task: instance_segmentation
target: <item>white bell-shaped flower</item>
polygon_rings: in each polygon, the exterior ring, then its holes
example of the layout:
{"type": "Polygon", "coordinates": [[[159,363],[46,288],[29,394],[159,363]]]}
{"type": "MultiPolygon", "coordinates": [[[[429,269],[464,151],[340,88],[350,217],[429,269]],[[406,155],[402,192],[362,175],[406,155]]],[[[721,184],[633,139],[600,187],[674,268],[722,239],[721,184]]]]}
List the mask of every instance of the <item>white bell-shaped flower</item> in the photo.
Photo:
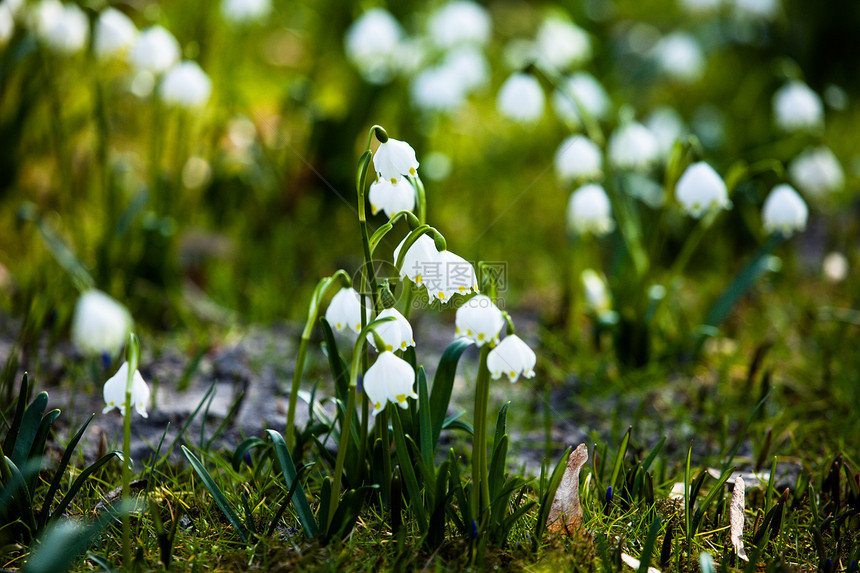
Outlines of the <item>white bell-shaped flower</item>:
{"type": "Polygon", "coordinates": [[[448,302],[454,294],[466,295],[478,291],[477,277],[473,265],[455,253],[446,250],[439,252],[441,275],[437,278],[424,277],[425,285],[428,292],[428,296],[436,298],[442,302],[448,302]]]}
{"type": "Polygon", "coordinates": [[[825,279],[829,282],[835,284],[843,281],[847,278],[849,271],[849,262],[845,255],[839,252],[831,252],[822,259],[822,272],[825,279]]]}
{"type": "Polygon", "coordinates": [[[378,351],[385,351],[404,350],[411,346],[415,346],[412,328],[407,319],[398,311],[394,308],[388,308],[379,313],[378,318],[394,317],[394,320],[382,323],[375,327],[376,332],[382,339],[385,344],[385,348],[381,349],[376,348],[375,338],[370,333],[367,337],[368,342],[378,351]]]}
{"type": "Polygon", "coordinates": [[[479,48],[472,46],[463,46],[452,50],[447,53],[442,63],[442,67],[449,70],[449,75],[456,83],[460,84],[462,90],[467,94],[486,85],[490,77],[490,66],[486,58],[479,48]]]}
{"type": "Polygon", "coordinates": [[[693,82],[701,78],[705,70],[706,62],[705,56],[697,40],[691,34],[683,32],[674,32],[663,37],[653,49],[659,69],[670,78],[684,82],[693,82]]]}
{"type": "Polygon", "coordinates": [[[775,187],[765,201],[762,210],[763,228],[768,233],[781,233],[786,236],[790,236],[796,231],[801,231],[805,229],[808,217],[808,207],[798,193],[790,185],[782,184],[775,187]]]}
{"type": "Polygon", "coordinates": [[[545,103],[545,96],[541,85],[532,75],[523,73],[515,73],[508,78],[501,87],[497,97],[497,108],[501,115],[516,122],[524,124],[533,123],[539,120],[543,115],[545,103]]]}
{"type": "Polygon", "coordinates": [[[383,351],[373,365],[368,369],[363,378],[363,387],[373,408],[372,414],[376,415],[390,402],[399,406],[404,409],[408,407],[407,398],[417,399],[418,395],[414,391],[415,372],[410,364],[389,351],[383,351]]]}
{"type": "Polygon", "coordinates": [[[188,109],[202,106],[206,104],[210,97],[212,88],[211,80],[195,61],[183,61],[166,73],[160,85],[159,93],[160,97],[166,104],[188,109]]]}
{"type": "Polygon", "coordinates": [[[481,46],[487,43],[490,38],[492,24],[489,14],[485,8],[479,4],[465,0],[454,0],[442,6],[431,14],[428,21],[428,35],[431,42],[440,48],[447,49],[462,45],[472,45],[481,46]]]}
{"type": "Polygon", "coordinates": [[[180,58],[180,46],[175,37],[167,30],[161,26],[157,25],[146,29],[140,33],[129,55],[130,61],[138,70],[158,74],[165,72],[176,64],[180,58]]]}
{"type": "Polygon", "coordinates": [[[604,189],[600,185],[592,183],[579,188],[571,194],[567,209],[567,221],[569,229],[576,234],[584,235],[590,233],[596,236],[601,236],[606,234],[614,228],[614,223],[610,201],[604,189]]]}
{"type": "Polygon", "coordinates": [[[424,69],[415,76],[410,83],[410,97],[413,104],[418,109],[435,112],[446,113],[454,112],[462,106],[466,100],[467,92],[464,85],[456,74],[456,70],[443,65],[424,69]]]}
{"type": "Polygon", "coordinates": [[[608,94],[601,84],[590,74],[581,71],[573,74],[565,79],[559,88],[554,91],[552,98],[552,104],[556,114],[563,119],[576,126],[581,123],[580,112],[580,107],[593,118],[600,120],[605,119],[609,113],[611,104],[608,94]]]}
{"type": "Polygon", "coordinates": [[[90,355],[99,355],[106,353],[112,356],[116,355],[126,342],[132,327],[132,317],[128,310],[120,303],[102,291],[93,289],[83,293],[77,301],[72,318],[71,329],[71,338],[75,345],[84,353],[90,355]]]}
{"type": "Polygon", "coordinates": [[[845,177],[843,169],[839,161],[830,149],[825,146],[813,148],[808,148],[792,161],[789,167],[789,174],[792,181],[799,189],[811,197],[819,197],[843,189],[845,184],[845,177]]]}
{"type": "Polygon", "coordinates": [[[555,17],[551,17],[543,21],[536,34],[535,47],[538,64],[553,70],[562,71],[571,67],[579,66],[589,61],[592,56],[592,48],[589,36],[583,29],[571,22],[555,17]]]}
{"type": "Polygon", "coordinates": [[[7,2],[0,2],[0,47],[5,46],[11,38],[15,29],[15,17],[10,7],[6,6],[7,2]]]}
{"type": "Polygon", "coordinates": [[[592,312],[598,315],[612,309],[612,304],[610,295],[604,279],[598,272],[593,269],[585,269],[581,274],[581,280],[585,297],[586,306],[592,312]]]}
{"type": "Polygon", "coordinates": [[[688,131],[683,120],[677,111],[673,108],[669,106],[661,106],[656,108],[646,116],[644,125],[654,136],[658,143],[660,157],[664,159],[669,156],[677,140],[684,136],[688,131]]]}
{"type": "MultiPolygon", "coordinates": [[[[103,396],[106,405],[102,413],[106,413],[117,407],[122,415],[126,415],[126,388],[129,370],[129,362],[124,362],[116,373],[104,383],[103,396]]],[[[138,370],[134,371],[131,390],[131,402],[137,412],[144,418],[148,417],[147,408],[150,397],[150,389],[138,370]]]]}
{"type": "Polygon", "coordinates": [[[555,153],[554,162],[557,178],[564,183],[574,181],[600,178],[603,172],[602,153],[599,147],[587,137],[582,135],[572,135],[563,140],[555,153]]]}
{"type": "Polygon", "coordinates": [[[359,71],[365,80],[374,84],[384,84],[390,80],[398,68],[402,42],[404,34],[402,27],[390,12],[381,8],[373,8],[363,13],[348,29],[345,36],[345,45],[346,55],[359,71]]]}
{"type": "MultiPolygon", "coordinates": [[[[432,281],[441,276],[442,272],[442,260],[433,240],[426,234],[420,236],[405,253],[400,273],[401,278],[407,277],[417,285],[424,285],[428,281],[432,281]]],[[[395,265],[398,258],[405,239],[396,247],[393,256],[395,265]]]]}
{"type": "Polygon", "coordinates": [[[616,169],[645,170],[651,167],[659,157],[659,144],[653,134],[641,124],[636,122],[631,122],[620,127],[613,132],[608,145],[608,155],[609,161],[616,169]]]}
{"type": "Polygon", "coordinates": [[[404,178],[398,182],[393,184],[388,179],[380,179],[371,184],[368,196],[372,214],[376,215],[381,209],[389,218],[398,212],[403,211],[412,211],[415,207],[415,191],[409,181],[404,178]]]}
{"type": "Polygon", "coordinates": [[[773,110],[775,123],[781,129],[788,132],[801,131],[816,131],[822,128],[824,123],[824,111],[823,104],[817,93],[804,83],[794,79],[782,86],[775,94],[773,98],[773,110]]]}
{"type": "Polygon", "coordinates": [[[94,52],[97,58],[104,60],[118,56],[127,52],[134,44],[137,38],[138,30],[130,18],[122,12],[114,8],[109,7],[101,12],[95,25],[94,40],[94,52]]]}
{"type": "Polygon", "coordinates": [[[686,213],[695,218],[700,218],[711,209],[729,209],[731,205],[725,183],[713,168],[705,162],[699,162],[689,166],[680,177],[676,186],[676,198],[686,213]]]}
{"type": "Polygon", "coordinates": [[[378,178],[387,180],[394,184],[400,181],[403,176],[416,176],[419,165],[414,149],[406,142],[390,138],[385,143],[381,143],[372,157],[374,167],[377,173],[378,178]]]}
{"type": "Polygon", "coordinates": [[[64,4],[56,0],[44,0],[35,7],[34,17],[35,32],[39,40],[51,50],[58,53],[69,55],[79,52],[85,47],[89,36],[89,21],[86,15],[78,5],[72,3],[64,4]]]}
{"type": "MultiPolygon", "coordinates": [[[[362,308],[361,297],[355,289],[351,288],[343,288],[333,296],[326,311],[325,317],[330,326],[340,333],[346,329],[350,329],[357,333],[361,332],[361,318],[362,308]]],[[[365,314],[368,314],[366,307],[365,314]]]]}
{"type": "Polygon", "coordinates": [[[222,0],[221,5],[221,13],[224,19],[229,22],[236,25],[244,25],[262,21],[268,17],[272,8],[271,0],[222,0]]]}
{"type": "Polygon", "coordinates": [[[500,379],[503,374],[507,376],[512,384],[516,382],[521,374],[524,378],[531,378],[535,376],[534,368],[536,361],[536,356],[533,350],[515,334],[509,334],[487,355],[487,366],[494,380],[500,379]]]}
{"type": "Polygon", "coordinates": [[[743,19],[772,21],[779,14],[781,5],[780,0],[733,0],[728,3],[732,6],[734,14],[738,17],[743,19]]]}
{"type": "Polygon", "coordinates": [[[457,337],[472,339],[479,347],[486,343],[498,343],[499,333],[505,324],[504,316],[489,297],[485,295],[477,295],[467,301],[457,309],[455,321],[457,337]]]}

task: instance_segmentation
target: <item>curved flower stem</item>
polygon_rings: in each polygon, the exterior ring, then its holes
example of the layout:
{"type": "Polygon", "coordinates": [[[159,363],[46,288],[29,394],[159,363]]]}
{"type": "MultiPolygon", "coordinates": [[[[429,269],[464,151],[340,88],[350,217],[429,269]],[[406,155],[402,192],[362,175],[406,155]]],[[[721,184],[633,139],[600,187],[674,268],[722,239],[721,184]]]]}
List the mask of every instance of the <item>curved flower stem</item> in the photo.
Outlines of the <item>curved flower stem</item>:
{"type": "Polygon", "coordinates": [[[338,446],[338,450],[331,491],[331,496],[329,506],[329,513],[326,517],[326,530],[330,527],[333,518],[337,508],[337,503],[340,493],[342,480],[343,468],[350,437],[352,419],[355,408],[356,396],[356,386],[351,384],[349,388],[346,410],[344,416],[344,421],[338,446]]]}
{"type": "Polygon", "coordinates": [[[422,180],[417,176],[415,177],[407,177],[407,179],[415,190],[417,201],[417,217],[421,225],[426,224],[426,192],[422,180]]]}
{"type": "MultiPolygon", "coordinates": [[[[128,364],[128,373],[126,381],[123,422],[123,448],[122,473],[122,497],[124,502],[128,503],[131,493],[130,489],[131,473],[130,439],[132,408],[132,387],[134,374],[137,370],[139,361],[139,342],[134,333],[130,333],[126,349],[126,357],[128,364]]],[[[131,570],[131,529],[130,516],[129,512],[124,512],[122,522],[122,535],[123,567],[127,570],[131,570]]]]}
{"type": "Polygon", "coordinates": [[[487,367],[487,360],[490,349],[489,344],[484,344],[481,349],[476,385],[474,419],[474,429],[472,459],[472,505],[475,512],[476,521],[480,523],[483,511],[489,509],[489,489],[486,446],[487,448],[487,417],[489,394],[489,371],[487,367]]]}

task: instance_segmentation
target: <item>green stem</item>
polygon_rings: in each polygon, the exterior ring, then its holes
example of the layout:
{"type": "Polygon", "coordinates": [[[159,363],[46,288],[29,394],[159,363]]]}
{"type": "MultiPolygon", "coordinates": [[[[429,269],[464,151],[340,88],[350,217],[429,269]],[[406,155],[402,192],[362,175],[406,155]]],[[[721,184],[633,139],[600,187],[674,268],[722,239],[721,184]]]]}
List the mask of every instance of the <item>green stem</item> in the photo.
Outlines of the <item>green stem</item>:
{"type": "Polygon", "coordinates": [[[712,209],[705,214],[703,218],[699,220],[693,231],[688,237],[683,246],[681,251],[670,269],[669,276],[671,280],[678,276],[682,273],[707,231],[712,225],[721,211],[717,209],[712,209]]]}
{"type": "Polygon", "coordinates": [[[383,499],[386,504],[391,503],[391,479],[392,475],[391,458],[391,440],[389,430],[389,418],[388,409],[386,406],[377,416],[376,422],[383,449],[382,455],[383,469],[383,481],[382,485],[383,491],[383,499]]]}
{"type": "Polygon", "coordinates": [[[339,443],[329,505],[329,514],[326,518],[326,530],[330,527],[338,505],[338,500],[341,488],[343,469],[347,450],[349,443],[353,413],[355,409],[356,395],[356,387],[351,384],[349,389],[347,405],[339,443]]]}
{"type": "Polygon", "coordinates": [[[303,333],[300,344],[293,377],[289,400],[287,419],[287,424],[285,430],[285,442],[291,451],[295,444],[295,414],[297,403],[298,394],[300,387],[310,336],[303,333]]]}
{"type": "MultiPolygon", "coordinates": [[[[131,495],[130,487],[131,477],[131,468],[130,443],[132,408],[132,389],[134,374],[137,370],[139,359],[139,344],[136,336],[130,332],[127,343],[126,354],[128,366],[128,371],[125,390],[125,398],[123,416],[123,448],[122,475],[122,498],[125,503],[129,502],[131,495]]],[[[131,570],[131,529],[130,516],[129,512],[124,512],[122,523],[122,535],[123,567],[127,570],[131,570]]]]}
{"type": "Polygon", "coordinates": [[[489,508],[489,492],[487,458],[487,416],[489,396],[489,371],[487,367],[487,358],[490,351],[489,344],[484,344],[481,349],[476,385],[474,419],[474,428],[472,462],[472,503],[475,513],[476,521],[480,522],[483,511],[489,508]]]}

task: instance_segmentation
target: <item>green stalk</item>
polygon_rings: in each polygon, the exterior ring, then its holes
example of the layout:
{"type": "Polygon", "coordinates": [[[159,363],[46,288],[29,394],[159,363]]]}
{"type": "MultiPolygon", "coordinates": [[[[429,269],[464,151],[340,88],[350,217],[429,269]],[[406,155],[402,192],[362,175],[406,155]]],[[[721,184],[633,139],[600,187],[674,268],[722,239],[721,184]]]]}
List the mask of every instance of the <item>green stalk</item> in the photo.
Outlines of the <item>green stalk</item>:
{"type": "Polygon", "coordinates": [[[489,394],[489,371],[487,367],[487,360],[490,349],[489,344],[484,344],[481,348],[476,384],[472,462],[472,478],[473,482],[472,491],[473,506],[478,522],[484,510],[489,508],[489,492],[486,445],[487,435],[487,417],[489,394]]]}
{"type": "Polygon", "coordinates": [[[355,409],[356,395],[356,386],[351,384],[349,390],[346,411],[344,417],[344,421],[338,446],[338,451],[331,490],[331,496],[329,504],[329,513],[326,517],[326,530],[330,527],[338,505],[338,500],[340,493],[342,480],[343,468],[350,436],[353,413],[355,409]]]}
{"type": "Polygon", "coordinates": [[[377,416],[376,424],[379,428],[379,435],[383,448],[383,453],[382,457],[383,465],[383,498],[388,504],[392,503],[391,496],[391,485],[392,471],[390,454],[391,444],[391,439],[389,431],[389,416],[388,409],[386,406],[377,416]]]}
{"type": "MultiPolygon", "coordinates": [[[[128,372],[125,391],[125,406],[123,420],[123,454],[124,458],[122,464],[122,494],[123,502],[128,504],[131,496],[130,486],[131,476],[130,436],[131,430],[132,404],[132,386],[134,374],[137,370],[139,359],[139,344],[136,336],[130,332],[126,350],[126,356],[128,364],[128,372]]],[[[123,567],[127,570],[131,570],[131,529],[130,516],[129,512],[124,512],[122,522],[122,535],[123,567]]]]}

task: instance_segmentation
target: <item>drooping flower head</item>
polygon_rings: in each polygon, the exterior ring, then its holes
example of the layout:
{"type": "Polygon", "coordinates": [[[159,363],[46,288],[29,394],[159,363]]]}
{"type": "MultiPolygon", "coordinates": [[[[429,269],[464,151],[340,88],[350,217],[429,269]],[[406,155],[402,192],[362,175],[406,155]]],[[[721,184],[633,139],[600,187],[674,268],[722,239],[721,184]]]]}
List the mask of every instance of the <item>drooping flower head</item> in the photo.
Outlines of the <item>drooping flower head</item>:
{"type": "Polygon", "coordinates": [[[507,376],[512,384],[516,382],[521,374],[526,378],[535,377],[534,368],[536,361],[536,356],[533,350],[515,334],[510,334],[503,339],[489,354],[487,358],[487,366],[494,380],[500,379],[503,374],[507,376]]]}
{"type": "Polygon", "coordinates": [[[446,250],[439,253],[441,276],[433,279],[425,278],[425,284],[429,296],[443,302],[448,302],[454,294],[466,295],[478,291],[477,277],[473,265],[455,253],[446,250]]]}
{"type": "MultiPolygon", "coordinates": [[[[129,362],[124,362],[116,373],[104,383],[103,396],[106,405],[102,413],[106,413],[117,407],[123,416],[126,414],[126,387],[129,370],[129,362]]],[[[137,412],[144,418],[148,417],[146,408],[150,398],[150,389],[138,370],[134,371],[131,390],[131,402],[137,412]]]]}
{"type": "Polygon", "coordinates": [[[808,207],[798,193],[790,185],[782,184],[775,187],[765,201],[762,211],[763,226],[766,232],[771,233],[779,232],[786,236],[790,236],[796,231],[801,231],[805,229],[808,217],[808,207]]]}
{"type": "Polygon", "coordinates": [[[676,142],[688,131],[683,120],[676,110],[670,106],[660,106],[651,111],[646,118],[644,124],[657,140],[660,157],[664,159],[668,158],[676,142]]]}
{"type": "Polygon", "coordinates": [[[482,46],[489,40],[491,32],[491,21],[487,10],[479,4],[466,0],[452,0],[432,13],[429,17],[429,40],[442,49],[449,49],[456,46],[467,45],[482,46]]]}
{"type": "Polygon", "coordinates": [[[387,179],[379,179],[370,186],[368,197],[370,204],[372,214],[376,214],[381,210],[390,218],[399,211],[412,211],[415,207],[415,191],[409,181],[403,178],[398,183],[392,183],[387,179]]]}
{"type": "Polygon", "coordinates": [[[212,85],[210,79],[197,63],[192,61],[184,61],[169,70],[165,75],[160,86],[159,95],[166,104],[189,109],[205,105],[211,94],[212,85]]]}
{"type": "Polygon", "coordinates": [[[83,293],[77,301],[72,318],[71,331],[71,338],[75,345],[84,353],[90,355],[101,355],[106,353],[111,356],[116,356],[127,340],[132,327],[132,318],[128,310],[120,303],[102,291],[93,289],[83,293]]]}
{"type": "Polygon", "coordinates": [[[801,131],[816,131],[824,125],[824,109],[820,97],[806,84],[797,80],[793,80],[781,87],[775,94],[773,98],[773,110],[775,123],[781,129],[788,132],[801,131]]]}
{"type": "Polygon", "coordinates": [[[516,122],[524,124],[534,123],[542,117],[544,111],[545,101],[544,93],[538,81],[532,75],[523,73],[515,73],[508,78],[501,87],[497,97],[497,108],[501,115],[516,122]]]}
{"type": "Polygon", "coordinates": [[[691,216],[698,219],[711,209],[727,209],[731,207],[726,186],[721,177],[706,162],[699,162],[689,166],[684,172],[678,181],[676,187],[676,196],[684,211],[691,216]]]}
{"type": "Polygon", "coordinates": [[[233,24],[240,25],[245,25],[264,20],[269,16],[272,7],[271,0],[222,0],[221,5],[221,13],[225,20],[233,24]]]}
{"type": "Polygon", "coordinates": [[[396,356],[390,351],[384,351],[379,356],[376,361],[366,372],[363,379],[363,387],[373,408],[372,414],[376,415],[390,402],[404,408],[408,407],[407,398],[417,399],[418,395],[413,390],[415,375],[414,369],[408,362],[396,356]]]}
{"type": "Polygon", "coordinates": [[[558,179],[564,183],[580,180],[596,179],[602,177],[602,153],[599,147],[587,137],[582,135],[572,135],[563,140],[556,152],[554,160],[555,169],[558,179]]]}
{"type": "Polygon", "coordinates": [[[571,194],[567,210],[567,221],[569,229],[576,234],[584,235],[589,233],[599,236],[605,235],[614,228],[614,221],[612,217],[611,203],[604,189],[600,185],[592,183],[579,188],[571,194]]]}
{"type": "MultiPolygon", "coordinates": [[[[405,253],[400,273],[401,278],[407,277],[417,285],[424,286],[427,279],[434,280],[440,276],[443,269],[441,267],[442,262],[434,241],[426,234],[420,236],[405,253]]],[[[394,250],[393,256],[396,264],[403,245],[406,240],[405,238],[394,250]]]]}
{"type": "Polygon", "coordinates": [[[404,31],[391,13],[381,8],[372,8],[362,14],[347,30],[345,38],[346,55],[359,71],[365,80],[374,84],[383,84],[389,81],[397,69],[404,31]]]}
{"type": "Polygon", "coordinates": [[[414,149],[406,142],[390,138],[385,143],[381,143],[373,156],[373,164],[379,179],[388,181],[392,184],[397,184],[403,176],[416,176],[419,165],[414,149]]]}
{"type": "Polygon", "coordinates": [[[574,66],[579,66],[589,61],[592,56],[592,50],[590,38],[584,30],[573,23],[557,17],[550,17],[543,21],[537,32],[535,43],[536,56],[539,64],[555,71],[563,71],[574,66]]]}
{"type": "Polygon", "coordinates": [[[125,53],[131,48],[137,39],[138,31],[131,19],[122,12],[114,8],[109,7],[101,12],[96,23],[94,37],[94,53],[100,59],[109,59],[125,53]]]}
{"type": "Polygon", "coordinates": [[[489,297],[485,295],[477,295],[467,301],[457,309],[455,322],[457,337],[472,339],[479,347],[488,342],[497,343],[499,339],[499,333],[505,324],[504,316],[489,297]]]}
{"type": "Polygon", "coordinates": [[[74,3],[64,4],[56,0],[43,0],[35,8],[34,16],[35,32],[38,39],[52,51],[66,55],[71,55],[80,51],[84,48],[89,37],[89,22],[85,13],[74,3]]]}
{"type": "Polygon", "coordinates": [[[129,55],[131,63],[139,70],[149,72],[153,74],[160,74],[171,68],[180,60],[180,46],[175,37],[167,30],[161,26],[155,25],[141,32],[138,37],[129,55]]]}
{"type": "Polygon", "coordinates": [[[799,189],[811,197],[819,197],[843,189],[845,184],[845,177],[843,169],[839,161],[830,149],[825,146],[805,149],[799,156],[792,161],[789,167],[789,174],[792,181],[799,189]]]}
{"type": "Polygon", "coordinates": [[[581,280],[585,296],[585,301],[588,308],[593,312],[598,315],[612,309],[612,304],[610,295],[604,279],[598,272],[593,269],[585,269],[581,274],[581,280]]]}
{"type": "Polygon", "coordinates": [[[608,155],[610,163],[618,169],[645,170],[651,167],[659,157],[659,145],[653,134],[641,124],[636,122],[631,122],[618,128],[611,136],[608,146],[608,155]]]}
{"type": "MultiPolygon", "coordinates": [[[[351,288],[343,288],[335,294],[330,302],[325,314],[326,320],[332,328],[339,332],[348,329],[352,329],[356,334],[361,332],[361,319],[362,305],[359,294],[355,289],[351,288]]],[[[364,313],[367,314],[367,308],[364,313]]]]}
{"type": "Polygon", "coordinates": [[[384,322],[376,326],[375,330],[385,344],[385,348],[382,349],[376,348],[376,343],[374,338],[371,333],[367,337],[368,342],[378,351],[385,351],[404,350],[410,346],[415,346],[412,328],[408,321],[400,312],[393,308],[388,308],[379,313],[378,318],[394,317],[394,320],[384,322]]]}
{"type": "Polygon", "coordinates": [[[586,72],[579,71],[566,78],[562,83],[560,87],[555,90],[552,97],[552,104],[556,114],[563,119],[574,125],[579,125],[581,121],[580,107],[593,118],[600,120],[605,119],[609,112],[611,103],[608,95],[602,85],[591,75],[586,72]]]}
{"type": "Polygon", "coordinates": [[[685,32],[673,32],[662,38],[657,44],[654,49],[655,56],[661,71],[669,77],[682,82],[694,82],[702,77],[705,70],[706,62],[703,51],[695,37],[685,32]]]}

